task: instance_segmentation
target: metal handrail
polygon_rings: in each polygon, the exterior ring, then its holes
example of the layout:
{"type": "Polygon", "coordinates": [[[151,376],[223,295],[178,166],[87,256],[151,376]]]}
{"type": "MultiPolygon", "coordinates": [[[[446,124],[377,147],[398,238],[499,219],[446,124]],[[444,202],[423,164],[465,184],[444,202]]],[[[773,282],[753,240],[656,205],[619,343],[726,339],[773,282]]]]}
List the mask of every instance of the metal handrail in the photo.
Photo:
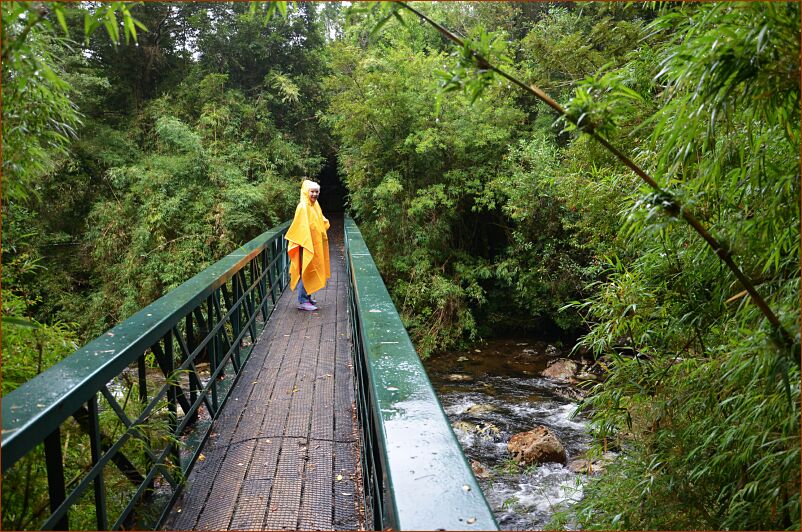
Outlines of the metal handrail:
{"type": "Polygon", "coordinates": [[[259,236],[2,398],[2,470],[4,474],[43,442],[51,513],[41,528],[67,529],[67,513],[93,483],[95,490],[95,510],[98,529],[159,526],[181,490],[183,481],[200,455],[200,450],[242,367],[288,281],[285,233],[289,225],[289,221],[259,236]],[[92,463],[67,494],[64,478],[61,428],[71,416],[90,437],[92,463]],[[107,512],[104,468],[113,463],[130,482],[133,496],[110,527],[107,512]],[[129,394],[136,388],[139,402],[133,412],[128,402],[120,405],[108,385],[133,371],[136,364],[137,382],[129,386],[129,394]],[[125,430],[113,441],[104,432],[99,413],[112,410],[125,430]],[[146,357],[151,355],[166,379],[160,387],[149,390],[146,357]],[[145,430],[156,418],[167,420],[165,437],[155,438],[145,430]],[[140,456],[126,456],[122,447],[134,439],[145,450],[140,456]],[[206,382],[195,366],[199,356],[209,356],[209,374],[206,382]],[[149,516],[139,515],[143,499],[147,500],[149,516]]]}
{"type": "Polygon", "coordinates": [[[351,218],[345,217],[346,268],[349,280],[349,296],[354,345],[358,410],[362,432],[362,466],[367,528],[405,530],[497,530],[498,526],[455,436],[357,226],[351,218]]]}

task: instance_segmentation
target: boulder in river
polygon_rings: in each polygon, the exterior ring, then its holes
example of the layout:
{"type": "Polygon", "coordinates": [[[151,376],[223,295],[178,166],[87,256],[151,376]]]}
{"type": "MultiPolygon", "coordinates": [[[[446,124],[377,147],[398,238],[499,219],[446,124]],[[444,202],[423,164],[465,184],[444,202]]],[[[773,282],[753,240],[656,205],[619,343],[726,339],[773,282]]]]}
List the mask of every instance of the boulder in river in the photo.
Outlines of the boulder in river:
{"type": "Polygon", "coordinates": [[[508,442],[508,450],[518,462],[524,465],[552,462],[566,464],[567,460],[566,452],[563,445],[556,436],[546,426],[537,426],[533,430],[513,435],[508,442]]]}
{"type": "Polygon", "coordinates": [[[471,376],[466,374],[460,374],[456,373],[454,374],[449,374],[445,379],[451,382],[471,382],[475,379],[471,376]]]}
{"type": "Polygon", "coordinates": [[[497,391],[494,385],[481,381],[480,380],[477,384],[481,385],[483,388],[483,393],[492,397],[492,396],[496,396],[498,392],[497,391]]]}
{"type": "Polygon", "coordinates": [[[486,439],[491,439],[494,441],[498,441],[500,438],[500,430],[497,426],[492,423],[486,422],[482,422],[477,425],[477,430],[476,432],[486,439]]]}
{"type": "Polygon", "coordinates": [[[477,479],[486,479],[492,477],[492,472],[485,466],[481,463],[475,460],[471,460],[471,467],[474,474],[477,479]]]}
{"type": "Polygon", "coordinates": [[[615,459],[615,453],[605,452],[603,456],[594,460],[590,460],[586,458],[578,459],[572,461],[567,465],[568,469],[577,474],[586,474],[591,475],[598,474],[604,471],[605,467],[615,459]]]}
{"type": "Polygon", "coordinates": [[[452,427],[457,430],[460,430],[464,432],[470,433],[477,429],[477,425],[468,421],[460,420],[452,423],[452,427]]]}
{"type": "Polygon", "coordinates": [[[556,347],[552,345],[548,345],[545,350],[545,354],[550,357],[554,357],[558,356],[559,353],[557,348],[556,347]]]}
{"type": "Polygon", "coordinates": [[[598,468],[594,466],[592,462],[586,459],[578,459],[570,462],[567,467],[571,471],[576,474],[597,474],[600,472],[598,468]]]}
{"type": "Polygon", "coordinates": [[[580,381],[594,381],[598,382],[600,379],[600,377],[594,373],[584,370],[576,374],[576,379],[580,381]]]}
{"type": "Polygon", "coordinates": [[[558,359],[550,362],[546,369],[542,370],[541,376],[567,381],[573,379],[578,369],[578,367],[576,363],[568,359],[558,359]]]}
{"type": "Polygon", "coordinates": [[[494,412],[498,410],[496,407],[490,404],[481,403],[479,404],[474,404],[467,408],[465,412],[474,415],[494,412]]]}
{"type": "Polygon", "coordinates": [[[470,434],[472,433],[485,440],[490,441],[499,441],[501,438],[500,429],[494,424],[487,422],[472,423],[471,421],[461,420],[451,424],[453,428],[470,434]]]}
{"type": "Polygon", "coordinates": [[[561,386],[553,388],[553,393],[558,396],[569,401],[579,401],[586,397],[587,393],[587,389],[574,386],[561,386]]]}

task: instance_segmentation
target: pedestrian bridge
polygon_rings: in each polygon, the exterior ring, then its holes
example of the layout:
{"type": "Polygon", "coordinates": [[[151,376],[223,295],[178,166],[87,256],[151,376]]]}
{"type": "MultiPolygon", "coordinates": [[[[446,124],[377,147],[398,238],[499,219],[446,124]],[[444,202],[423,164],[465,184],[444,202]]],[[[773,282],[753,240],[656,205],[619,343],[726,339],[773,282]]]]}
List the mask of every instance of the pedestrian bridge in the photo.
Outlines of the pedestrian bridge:
{"type": "MultiPolygon", "coordinates": [[[[364,529],[485,530],[498,528],[424,371],[355,222],[348,217],[331,219],[330,242],[332,276],[326,288],[316,294],[320,309],[316,312],[300,312],[287,285],[286,223],[262,234],[3,398],[2,403],[2,469],[4,477],[4,504],[12,491],[23,499],[22,508],[33,516],[27,522],[44,529],[325,530],[364,529]]],[[[3,514],[4,523],[18,518],[3,514]]]]}

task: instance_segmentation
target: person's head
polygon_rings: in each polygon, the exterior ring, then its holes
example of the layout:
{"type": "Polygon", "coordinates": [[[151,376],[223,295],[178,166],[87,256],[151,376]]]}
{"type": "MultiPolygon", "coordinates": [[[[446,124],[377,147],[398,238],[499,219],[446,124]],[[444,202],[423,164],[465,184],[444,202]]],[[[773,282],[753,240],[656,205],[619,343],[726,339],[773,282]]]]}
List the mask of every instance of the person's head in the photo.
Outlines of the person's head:
{"type": "Polygon", "coordinates": [[[301,190],[301,202],[305,199],[309,200],[310,204],[314,205],[318,198],[320,193],[320,185],[313,181],[306,179],[303,182],[301,190]]]}

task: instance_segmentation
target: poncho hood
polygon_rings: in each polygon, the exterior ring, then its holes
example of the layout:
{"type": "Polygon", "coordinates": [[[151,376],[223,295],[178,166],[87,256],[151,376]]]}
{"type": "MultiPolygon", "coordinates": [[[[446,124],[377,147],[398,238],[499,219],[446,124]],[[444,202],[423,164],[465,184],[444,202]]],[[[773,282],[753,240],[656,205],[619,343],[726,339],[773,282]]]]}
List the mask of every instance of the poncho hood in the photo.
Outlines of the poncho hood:
{"type": "MultiPolygon", "coordinates": [[[[299,201],[299,203],[306,203],[307,205],[311,205],[311,201],[309,197],[309,192],[312,190],[320,190],[320,185],[314,181],[308,180],[304,180],[302,183],[299,201]]],[[[315,203],[317,206],[317,201],[315,203]]]]}

